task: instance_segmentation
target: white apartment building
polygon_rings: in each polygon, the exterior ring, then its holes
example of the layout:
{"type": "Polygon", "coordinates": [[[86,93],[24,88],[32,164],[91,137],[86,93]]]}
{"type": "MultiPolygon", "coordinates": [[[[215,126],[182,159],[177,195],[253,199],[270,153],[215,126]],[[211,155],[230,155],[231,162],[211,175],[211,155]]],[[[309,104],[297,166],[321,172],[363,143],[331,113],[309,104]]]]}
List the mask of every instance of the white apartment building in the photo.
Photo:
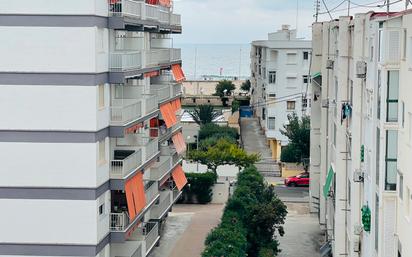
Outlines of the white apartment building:
{"type": "Polygon", "coordinates": [[[326,257],[329,252],[335,256],[355,256],[374,257],[411,256],[412,252],[410,241],[412,237],[412,230],[410,224],[411,178],[409,173],[412,133],[412,112],[411,91],[408,85],[412,62],[412,17],[410,11],[396,13],[366,13],[327,22],[313,24],[312,96],[311,155],[311,211],[318,211],[321,227],[325,230],[327,243],[321,250],[326,257]]]}
{"type": "Polygon", "coordinates": [[[252,76],[251,81],[252,88],[251,103],[254,110],[254,115],[259,118],[260,124],[268,140],[272,153],[272,158],[276,160],[280,160],[281,147],[288,144],[288,138],[281,134],[280,131],[288,120],[288,115],[295,113],[300,117],[305,114],[309,114],[310,104],[307,99],[311,91],[309,87],[310,85],[309,69],[311,54],[311,41],[300,39],[296,37],[296,30],[290,30],[288,25],[283,25],[281,30],[268,34],[268,40],[261,40],[252,42],[251,55],[251,72],[252,76]]]}
{"type": "Polygon", "coordinates": [[[0,36],[0,150],[1,154],[0,183],[0,256],[45,256],[132,257],[147,256],[158,243],[163,222],[186,182],[181,166],[181,154],[186,150],[177,113],[180,109],[181,83],[185,79],[181,67],[180,49],[172,48],[172,34],[181,33],[180,15],[174,14],[171,1],[113,0],[16,0],[10,1],[0,0],[0,36]]]}

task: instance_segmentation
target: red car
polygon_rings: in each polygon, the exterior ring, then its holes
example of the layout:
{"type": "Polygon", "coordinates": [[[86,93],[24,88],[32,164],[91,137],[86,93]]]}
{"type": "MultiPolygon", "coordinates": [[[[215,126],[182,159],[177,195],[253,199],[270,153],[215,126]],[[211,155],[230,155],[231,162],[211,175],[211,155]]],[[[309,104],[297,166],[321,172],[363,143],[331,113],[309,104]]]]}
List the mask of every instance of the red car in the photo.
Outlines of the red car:
{"type": "Polygon", "coordinates": [[[298,175],[286,178],[284,182],[286,186],[294,187],[299,186],[309,186],[310,180],[310,178],[309,173],[302,173],[298,175]]]}

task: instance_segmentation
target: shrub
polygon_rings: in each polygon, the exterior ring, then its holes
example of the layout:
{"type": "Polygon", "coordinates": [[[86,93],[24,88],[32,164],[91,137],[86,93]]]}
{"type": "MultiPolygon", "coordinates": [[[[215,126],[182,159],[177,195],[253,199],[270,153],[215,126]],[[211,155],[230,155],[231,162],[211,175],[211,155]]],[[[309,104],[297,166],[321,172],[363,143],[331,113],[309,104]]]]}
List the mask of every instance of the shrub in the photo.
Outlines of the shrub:
{"type": "Polygon", "coordinates": [[[232,103],[231,111],[232,109],[232,114],[236,112],[237,111],[239,111],[240,107],[240,102],[238,100],[234,100],[232,103]]]}
{"type": "Polygon", "coordinates": [[[239,135],[236,129],[234,128],[227,127],[223,127],[213,123],[209,123],[209,124],[202,125],[199,131],[199,140],[203,140],[207,138],[215,136],[216,137],[226,137],[231,138],[235,140],[239,140],[239,135]]]}
{"type": "Polygon", "coordinates": [[[213,194],[212,188],[215,183],[217,178],[215,174],[210,172],[205,173],[185,173],[188,181],[187,185],[183,188],[183,195],[182,200],[187,203],[192,203],[196,202],[200,204],[207,204],[212,200],[213,194]]]}
{"type": "Polygon", "coordinates": [[[298,151],[293,144],[289,144],[288,146],[284,147],[283,148],[281,154],[281,162],[293,163],[297,163],[301,161],[298,156],[300,154],[297,154],[298,151]]]}

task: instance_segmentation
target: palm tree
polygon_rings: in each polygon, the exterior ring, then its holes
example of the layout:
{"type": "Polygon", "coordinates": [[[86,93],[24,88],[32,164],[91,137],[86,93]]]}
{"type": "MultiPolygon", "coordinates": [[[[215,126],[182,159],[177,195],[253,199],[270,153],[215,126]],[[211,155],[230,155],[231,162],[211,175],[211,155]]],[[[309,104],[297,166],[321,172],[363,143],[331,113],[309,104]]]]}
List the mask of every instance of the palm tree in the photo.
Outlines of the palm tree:
{"type": "Polygon", "coordinates": [[[220,116],[219,113],[217,113],[212,105],[199,105],[195,110],[194,108],[193,112],[189,112],[192,117],[197,124],[202,125],[206,124],[211,123],[218,117],[220,116]]]}

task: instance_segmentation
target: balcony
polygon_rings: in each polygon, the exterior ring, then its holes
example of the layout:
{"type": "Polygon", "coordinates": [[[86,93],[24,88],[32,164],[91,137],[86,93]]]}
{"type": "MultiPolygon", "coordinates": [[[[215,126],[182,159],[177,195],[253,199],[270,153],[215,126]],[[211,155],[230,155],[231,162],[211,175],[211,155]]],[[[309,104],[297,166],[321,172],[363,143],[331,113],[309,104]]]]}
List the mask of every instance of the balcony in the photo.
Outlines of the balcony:
{"type": "Polygon", "coordinates": [[[144,242],[146,251],[145,255],[149,254],[160,238],[159,233],[159,227],[157,222],[146,222],[136,229],[136,230],[131,236],[130,240],[144,242]]]}
{"type": "Polygon", "coordinates": [[[182,126],[178,123],[170,128],[167,128],[166,125],[161,125],[159,128],[159,142],[162,142],[169,139],[170,138],[176,133],[181,130],[182,126]]]}
{"type": "Polygon", "coordinates": [[[161,197],[160,195],[159,203],[154,205],[150,211],[150,215],[151,219],[158,220],[162,219],[168,211],[170,208],[172,204],[171,197],[171,192],[167,190],[161,192],[161,197]]]}
{"type": "Polygon", "coordinates": [[[159,66],[173,62],[180,61],[181,59],[181,49],[158,48],[153,48],[151,49],[146,51],[145,54],[145,66],[146,68],[159,66]]]}
{"type": "Polygon", "coordinates": [[[111,124],[113,125],[117,125],[122,126],[139,118],[142,117],[142,101],[138,101],[133,99],[113,99],[112,101],[111,112],[111,124]]]}
{"type": "Polygon", "coordinates": [[[154,181],[148,181],[145,187],[146,203],[149,204],[153,202],[159,195],[159,190],[158,183],[154,181]]]}
{"type": "MultiPolygon", "coordinates": [[[[151,5],[144,2],[146,1],[136,0],[122,0],[115,3],[109,3],[109,14],[112,19],[116,19],[123,18],[123,23],[131,24],[133,25],[137,24],[142,25],[153,25],[153,22],[156,22],[168,29],[168,26],[177,27],[181,27],[181,20],[180,15],[172,13],[170,8],[158,5],[151,5]]],[[[112,22],[110,28],[115,29],[123,29],[125,24],[120,24],[123,26],[119,26],[119,22],[112,22]]]]}
{"type": "Polygon", "coordinates": [[[171,170],[172,166],[172,157],[170,156],[160,156],[159,161],[154,164],[153,165],[150,170],[150,175],[149,180],[155,181],[159,181],[160,180],[171,170]]]}
{"type": "Polygon", "coordinates": [[[110,170],[110,177],[113,178],[121,179],[126,177],[140,166],[142,165],[143,153],[142,149],[135,150],[137,151],[131,150],[114,150],[114,159],[109,162],[111,163],[110,170]]]}
{"type": "Polygon", "coordinates": [[[148,115],[159,109],[159,103],[158,96],[154,94],[144,94],[143,96],[142,94],[144,105],[144,115],[148,115]]]}
{"type": "Polygon", "coordinates": [[[140,51],[116,51],[110,53],[109,62],[109,66],[111,71],[116,72],[122,72],[131,70],[140,69],[142,68],[142,55],[140,51]]]}

